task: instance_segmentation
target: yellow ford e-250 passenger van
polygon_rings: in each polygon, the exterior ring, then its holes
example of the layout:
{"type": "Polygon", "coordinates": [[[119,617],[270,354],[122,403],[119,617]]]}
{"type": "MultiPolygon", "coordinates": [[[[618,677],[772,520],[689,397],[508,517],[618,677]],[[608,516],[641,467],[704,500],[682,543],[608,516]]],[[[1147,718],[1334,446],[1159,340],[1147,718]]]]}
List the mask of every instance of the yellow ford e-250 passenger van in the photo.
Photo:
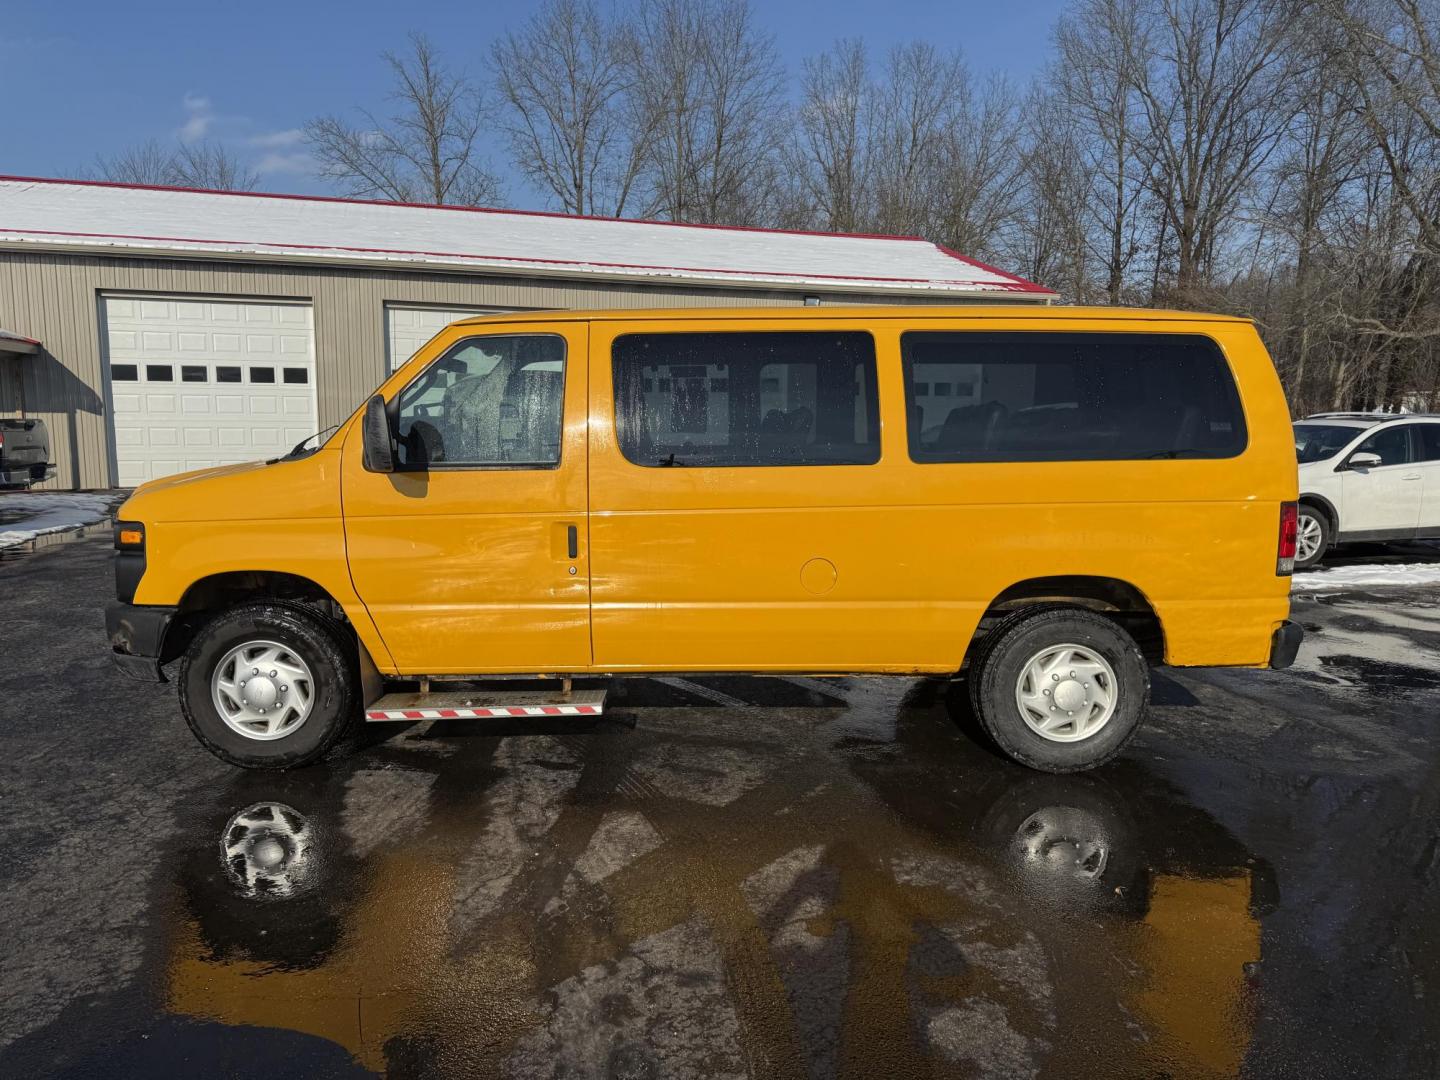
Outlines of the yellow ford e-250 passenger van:
{"type": "Polygon", "coordinates": [[[1059,772],[1089,767],[1113,757],[1136,730],[1149,694],[1148,664],[1285,667],[1302,636],[1288,618],[1298,476],[1285,398],[1253,325],[1237,318],[1119,309],[904,308],[527,313],[465,320],[441,332],[328,438],[276,460],[180,475],[141,486],[122,508],[116,530],[118,595],[106,622],[120,664],[154,678],[177,657],[182,710],[198,739],[227,762],[254,767],[292,767],[319,758],[354,720],[595,711],[562,696],[476,709],[476,694],[430,694],[431,682],[516,674],[555,676],[673,672],[956,674],[965,668],[976,715],[999,747],[1023,764],[1059,772]],[[397,680],[419,681],[422,694],[381,696],[397,680]]]}

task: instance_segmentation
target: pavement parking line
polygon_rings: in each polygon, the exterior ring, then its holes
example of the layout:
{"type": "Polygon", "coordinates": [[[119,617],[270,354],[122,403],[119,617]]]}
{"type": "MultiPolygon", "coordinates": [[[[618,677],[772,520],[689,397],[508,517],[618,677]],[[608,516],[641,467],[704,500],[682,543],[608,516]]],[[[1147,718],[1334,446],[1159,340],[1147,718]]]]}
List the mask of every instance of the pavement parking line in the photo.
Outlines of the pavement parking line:
{"type": "Polygon", "coordinates": [[[675,677],[658,677],[654,681],[691,694],[704,698],[723,706],[733,708],[750,708],[750,703],[683,678],[675,677]]]}

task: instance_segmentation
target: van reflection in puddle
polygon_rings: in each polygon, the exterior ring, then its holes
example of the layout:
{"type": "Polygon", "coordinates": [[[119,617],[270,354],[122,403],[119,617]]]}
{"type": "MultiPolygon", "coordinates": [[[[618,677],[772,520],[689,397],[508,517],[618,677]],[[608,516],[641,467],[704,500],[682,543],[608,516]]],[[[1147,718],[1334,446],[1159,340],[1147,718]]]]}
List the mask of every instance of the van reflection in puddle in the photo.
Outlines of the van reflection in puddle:
{"type": "Polygon", "coordinates": [[[173,1013],[239,1025],[293,1029],[336,1042],[372,1071],[408,1065],[470,1075],[600,1075],[622,1066],[638,1075],[893,1075],[951,1071],[1234,1075],[1252,1037],[1247,967],[1260,959],[1260,919],[1273,892],[1270,875],[1221,826],[1139,765],[1123,761],[1088,777],[1037,776],[998,762],[957,735],[938,705],[922,695],[894,702],[890,732],[836,743],[824,727],[841,709],[798,710],[793,730],[741,710],[655,710],[637,730],[618,724],[586,734],[456,738],[445,750],[402,738],[361,762],[278,777],[241,777],[217,808],[182,872],[182,914],[168,952],[167,999],[173,1013]]]}

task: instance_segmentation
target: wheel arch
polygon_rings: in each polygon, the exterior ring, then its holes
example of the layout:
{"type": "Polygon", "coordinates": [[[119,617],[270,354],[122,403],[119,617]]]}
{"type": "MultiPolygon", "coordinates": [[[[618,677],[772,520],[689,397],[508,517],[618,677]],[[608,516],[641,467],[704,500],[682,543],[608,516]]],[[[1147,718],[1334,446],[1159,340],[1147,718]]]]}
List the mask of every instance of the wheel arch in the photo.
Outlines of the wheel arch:
{"type": "Polygon", "coordinates": [[[1301,493],[1298,499],[1299,504],[1303,506],[1310,506],[1318,510],[1326,516],[1331,527],[1332,535],[1339,532],[1339,517],[1338,510],[1333,502],[1325,496],[1310,492],[1301,493]]]}
{"type": "Polygon", "coordinates": [[[1154,606],[1140,588],[1121,578],[1096,575],[1055,575],[1027,579],[1013,583],[992,599],[980,621],[966,657],[974,655],[975,645],[1000,624],[1016,614],[1038,607],[1073,607],[1091,611],[1112,619],[1133,637],[1146,660],[1152,663],[1162,663],[1165,653],[1164,628],[1154,606]]]}
{"type": "Polygon", "coordinates": [[[310,608],[344,627],[356,650],[367,701],[378,695],[381,677],[367,646],[355,629],[344,607],[328,590],[312,579],[292,572],[251,569],[216,573],[199,579],[187,587],[180,600],[163,644],[161,662],[166,663],[179,657],[212,615],[242,603],[272,601],[310,608]]]}

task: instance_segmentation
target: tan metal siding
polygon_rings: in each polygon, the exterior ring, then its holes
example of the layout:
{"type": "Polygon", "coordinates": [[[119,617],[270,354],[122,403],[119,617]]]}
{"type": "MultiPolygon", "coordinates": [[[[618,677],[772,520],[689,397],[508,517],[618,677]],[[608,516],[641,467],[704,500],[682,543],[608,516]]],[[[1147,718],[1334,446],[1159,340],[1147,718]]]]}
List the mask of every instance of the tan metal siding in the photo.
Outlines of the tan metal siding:
{"type": "MultiPolygon", "coordinates": [[[[444,274],[178,259],[136,259],[44,253],[0,252],[0,326],[43,342],[42,351],[21,360],[27,414],[47,421],[58,475],[47,487],[101,488],[111,485],[110,440],[104,412],[98,298],[102,293],[127,292],[308,300],[313,302],[320,425],[340,423],[385,376],[384,305],[388,302],[527,309],[717,306],[795,306],[803,303],[802,293],[767,289],[681,287],[458,274],[444,274]]],[[[909,298],[815,291],[825,304],[893,304],[909,298]]],[[[0,415],[18,412],[18,402],[7,392],[0,400],[0,415]]],[[[956,304],[952,297],[914,297],[919,304],[956,304]]],[[[994,295],[981,295],[974,302],[996,302],[994,295]]]]}

